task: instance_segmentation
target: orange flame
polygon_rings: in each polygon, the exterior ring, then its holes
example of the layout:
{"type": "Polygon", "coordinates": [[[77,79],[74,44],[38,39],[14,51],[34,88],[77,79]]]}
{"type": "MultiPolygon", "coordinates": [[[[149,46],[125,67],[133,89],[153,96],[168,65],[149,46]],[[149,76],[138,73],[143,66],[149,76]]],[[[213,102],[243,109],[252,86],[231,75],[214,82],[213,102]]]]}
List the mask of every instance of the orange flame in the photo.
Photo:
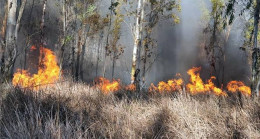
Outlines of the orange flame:
{"type": "Polygon", "coordinates": [[[228,83],[227,87],[228,91],[229,91],[233,93],[240,92],[245,95],[248,96],[252,95],[251,94],[251,90],[250,87],[246,86],[245,85],[243,82],[239,81],[232,81],[228,83]]]}
{"type": "Polygon", "coordinates": [[[192,83],[187,84],[187,86],[186,86],[189,92],[194,95],[197,94],[209,92],[213,92],[214,94],[219,95],[227,96],[226,92],[221,89],[216,87],[212,81],[213,79],[217,79],[214,76],[209,79],[207,84],[204,84],[204,83],[201,78],[199,73],[198,72],[202,69],[200,68],[195,67],[191,69],[186,72],[191,76],[190,81],[192,83]]]}
{"type": "MultiPolygon", "coordinates": [[[[14,75],[12,82],[14,86],[19,86],[24,88],[28,88],[36,91],[40,89],[56,82],[59,78],[60,73],[60,69],[57,63],[56,58],[56,57],[51,50],[43,47],[41,47],[40,50],[40,54],[44,56],[42,60],[42,66],[39,66],[37,74],[30,75],[27,70],[23,70],[19,69],[18,70],[14,75]]],[[[36,46],[32,46],[33,49],[36,46]]]]}
{"type": "Polygon", "coordinates": [[[152,83],[150,89],[149,87],[149,92],[152,92],[157,91],[161,93],[166,92],[172,92],[177,91],[182,89],[182,86],[184,82],[183,79],[179,78],[180,79],[175,79],[169,80],[166,82],[162,82],[164,81],[159,82],[158,87],[157,87],[153,84],[152,83]]]}
{"type": "Polygon", "coordinates": [[[36,50],[37,49],[36,46],[32,45],[34,46],[31,46],[30,51],[36,50]]]}
{"type": "Polygon", "coordinates": [[[136,91],[136,86],[133,84],[131,84],[127,86],[124,88],[128,91],[136,91]]]}
{"type": "Polygon", "coordinates": [[[99,81],[98,87],[100,87],[101,91],[106,94],[107,94],[111,92],[115,92],[119,90],[120,88],[120,80],[117,81],[115,80],[111,82],[107,79],[102,77],[101,78],[100,76],[99,81]]]}

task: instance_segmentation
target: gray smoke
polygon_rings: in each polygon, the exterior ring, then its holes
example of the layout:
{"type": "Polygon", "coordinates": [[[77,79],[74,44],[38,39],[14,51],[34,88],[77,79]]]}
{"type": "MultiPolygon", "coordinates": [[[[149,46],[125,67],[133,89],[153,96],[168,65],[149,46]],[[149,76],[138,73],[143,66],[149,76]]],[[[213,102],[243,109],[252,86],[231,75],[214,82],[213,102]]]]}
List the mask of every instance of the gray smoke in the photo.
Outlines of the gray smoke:
{"type": "MultiPolygon", "coordinates": [[[[200,1],[202,0],[181,0],[182,11],[178,14],[180,18],[180,24],[173,25],[172,19],[162,20],[158,23],[154,30],[153,36],[158,45],[154,52],[159,55],[146,75],[147,80],[146,85],[160,81],[166,81],[173,78],[176,73],[181,73],[187,82],[188,79],[187,70],[193,67],[200,66],[202,67],[202,76],[204,80],[208,79],[210,74],[209,70],[210,66],[205,57],[201,57],[202,51],[200,46],[201,42],[201,36],[203,32],[203,27],[201,24],[201,14],[202,16],[200,1]]],[[[248,55],[246,52],[239,49],[243,44],[243,31],[244,25],[243,20],[238,19],[232,29],[226,50],[225,74],[224,81],[237,80],[249,81],[250,70],[247,59],[248,55]]],[[[95,35],[89,37],[86,42],[86,53],[85,53],[83,69],[84,81],[91,82],[98,76],[102,76],[103,72],[103,67],[106,63],[106,77],[111,79],[112,57],[105,57],[106,37],[109,28],[104,28],[103,32],[99,32],[95,35]],[[98,73],[96,77],[96,67],[98,46],[100,49],[98,73]]],[[[24,60],[22,48],[31,46],[39,43],[39,34],[35,33],[39,31],[39,24],[42,12],[41,8],[42,4],[42,0],[35,0],[33,1],[28,1],[23,15],[21,29],[19,35],[19,46],[21,53],[16,64],[16,68],[21,68],[24,60]],[[30,39],[28,44],[25,37],[29,34],[34,34],[30,39]]],[[[135,17],[125,17],[121,29],[121,36],[118,45],[124,47],[125,53],[116,61],[115,74],[114,78],[119,78],[122,82],[126,84],[130,83],[130,75],[132,58],[133,44],[133,38],[131,30],[135,22],[135,17]]],[[[61,13],[63,6],[54,4],[59,1],[53,0],[55,1],[48,1],[46,17],[45,36],[46,47],[58,51],[60,47],[59,37],[62,29],[61,13]]],[[[97,8],[104,18],[109,11],[110,1],[104,0],[100,0],[97,8]]],[[[131,7],[125,7],[121,9],[123,13],[128,12],[124,10],[131,7]]],[[[69,57],[70,52],[65,55],[69,57]]],[[[35,59],[35,57],[28,57],[31,59],[35,59]]],[[[210,0],[206,0],[207,5],[210,0]]],[[[74,46],[74,43],[69,44],[74,46]]],[[[67,60],[65,64],[69,63],[67,60]]]]}

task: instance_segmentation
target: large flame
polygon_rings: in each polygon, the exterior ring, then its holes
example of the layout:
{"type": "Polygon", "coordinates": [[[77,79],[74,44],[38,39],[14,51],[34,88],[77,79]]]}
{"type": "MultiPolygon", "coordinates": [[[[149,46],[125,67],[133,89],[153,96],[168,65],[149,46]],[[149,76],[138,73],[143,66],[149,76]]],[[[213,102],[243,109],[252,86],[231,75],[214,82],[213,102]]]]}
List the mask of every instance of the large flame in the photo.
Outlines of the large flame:
{"type": "MultiPolygon", "coordinates": [[[[37,74],[30,75],[30,74],[27,70],[23,70],[19,69],[18,70],[14,75],[13,81],[12,82],[14,86],[18,86],[34,90],[38,90],[42,88],[50,85],[56,82],[59,78],[60,73],[60,69],[57,63],[56,58],[56,57],[53,52],[49,49],[42,47],[40,47],[40,55],[44,57],[40,60],[40,65],[42,66],[39,66],[37,74]]],[[[36,48],[33,45],[31,50],[33,50],[36,48]]]]}
{"type": "Polygon", "coordinates": [[[98,86],[101,90],[103,93],[107,94],[111,92],[115,92],[119,90],[120,88],[120,83],[119,79],[117,82],[117,80],[109,81],[108,79],[101,77],[97,80],[99,80],[98,82],[98,86]]]}
{"type": "Polygon", "coordinates": [[[217,95],[221,95],[225,96],[227,95],[225,91],[221,91],[223,90],[215,86],[212,80],[215,79],[217,79],[213,76],[211,77],[206,84],[205,84],[201,78],[199,73],[197,73],[201,70],[200,66],[199,68],[197,67],[195,67],[191,69],[186,72],[191,76],[190,78],[190,82],[192,82],[186,85],[188,86],[186,86],[188,90],[191,94],[197,94],[209,92],[212,92],[217,95]]]}
{"type": "Polygon", "coordinates": [[[251,90],[250,87],[246,86],[245,85],[243,82],[239,81],[232,81],[228,83],[227,87],[228,91],[229,91],[233,93],[240,92],[245,95],[248,96],[252,95],[251,94],[251,90]]]}

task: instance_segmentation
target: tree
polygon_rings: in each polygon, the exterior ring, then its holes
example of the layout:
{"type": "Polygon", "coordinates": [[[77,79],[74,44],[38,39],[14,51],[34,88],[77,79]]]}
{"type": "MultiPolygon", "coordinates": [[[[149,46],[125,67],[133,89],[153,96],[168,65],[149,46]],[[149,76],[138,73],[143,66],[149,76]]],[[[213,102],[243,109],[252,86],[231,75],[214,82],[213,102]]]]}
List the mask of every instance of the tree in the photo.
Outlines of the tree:
{"type": "Polygon", "coordinates": [[[15,46],[15,42],[16,38],[15,37],[15,31],[17,20],[16,21],[17,4],[17,0],[8,0],[8,7],[7,18],[6,31],[4,31],[5,33],[5,48],[3,49],[2,64],[1,69],[2,73],[4,76],[4,78],[11,78],[11,70],[14,65],[15,58],[17,53],[17,50],[15,46]]]}
{"type": "Polygon", "coordinates": [[[5,12],[2,25],[1,31],[1,35],[0,39],[1,38],[0,42],[1,48],[0,52],[1,56],[0,63],[0,78],[3,79],[4,77],[3,78],[5,67],[5,39],[6,35],[7,21],[9,10],[8,2],[7,1],[5,7],[4,5],[5,9],[5,12]]]}
{"type": "Polygon", "coordinates": [[[210,74],[216,76],[217,78],[217,82],[219,86],[224,83],[225,69],[225,50],[227,43],[229,39],[229,35],[232,27],[229,23],[223,30],[223,25],[226,24],[226,20],[225,20],[223,12],[226,8],[225,3],[223,0],[211,0],[212,5],[211,12],[207,13],[207,11],[205,16],[210,16],[205,18],[207,23],[205,28],[204,31],[204,35],[203,39],[204,39],[203,43],[207,58],[210,65],[210,74]]]}
{"type": "Polygon", "coordinates": [[[135,29],[134,34],[134,45],[132,62],[131,77],[131,83],[135,83],[138,89],[141,75],[142,77],[142,81],[143,85],[141,86],[144,86],[145,82],[145,77],[147,70],[148,58],[151,57],[152,53],[152,49],[151,49],[154,44],[153,40],[151,37],[152,31],[153,29],[159,21],[161,19],[168,19],[172,18],[174,22],[173,21],[174,24],[179,23],[179,17],[174,13],[174,9],[177,9],[177,11],[181,11],[180,1],[174,0],[175,1],[171,1],[165,0],[166,1],[156,0],[147,1],[145,0],[139,0],[138,3],[136,17],[135,29]],[[142,63],[143,67],[141,72],[140,67],[142,63]]]}
{"type": "Polygon", "coordinates": [[[118,43],[117,45],[119,38],[120,40],[120,36],[121,24],[123,20],[123,16],[120,12],[121,8],[121,2],[117,2],[117,5],[115,11],[114,10],[115,16],[114,27],[112,33],[113,31],[113,38],[111,44],[111,48],[109,49],[111,49],[113,54],[112,55],[112,79],[114,78],[114,74],[115,70],[116,60],[120,58],[119,57],[123,52],[123,48],[118,46],[118,43]]]}
{"type": "Polygon", "coordinates": [[[137,55],[138,47],[140,47],[141,41],[141,31],[143,23],[144,13],[144,6],[145,0],[138,0],[138,3],[136,17],[135,29],[134,36],[134,41],[133,56],[132,61],[131,78],[131,84],[137,83],[136,84],[138,85],[139,79],[137,78],[139,73],[140,69],[137,69],[137,55]]]}
{"type": "Polygon", "coordinates": [[[254,37],[253,46],[252,63],[252,76],[253,90],[255,90],[257,95],[258,96],[259,96],[259,92],[260,78],[260,50],[258,46],[258,32],[259,20],[260,4],[260,0],[256,0],[256,5],[254,15],[254,37]]]}
{"type": "MultiPolygon", "coordinates": [[[[260,0],[247,0],[241,4],[245,5],[240,14],[241,15],[245,13],[245,11],[250,11],[250,9],[253,9],[252,16],[254,20],[253,24],[253,28],[250,34],[249,41],[248,45],[251,50],[252,58],[252,63],[251,67],[252,71],[252,77],[251,81],[252,81],[251,87],[254,91],[258,97],[259,95],[260,76],[260,51],[258,46],[259,40],[258,41],[259,31],[259,27],[258,29],[259,23],[260,4],[260,0]],[[253,43],[251,43],[252,39],[253,37],[253,43]]],[[[239,1],[237,0],[230,0],[227,5],[226,16],[230,18],[229,24],[233,24],[232,23],[234,20],[235,5],[239,3],[239,1]]]]}

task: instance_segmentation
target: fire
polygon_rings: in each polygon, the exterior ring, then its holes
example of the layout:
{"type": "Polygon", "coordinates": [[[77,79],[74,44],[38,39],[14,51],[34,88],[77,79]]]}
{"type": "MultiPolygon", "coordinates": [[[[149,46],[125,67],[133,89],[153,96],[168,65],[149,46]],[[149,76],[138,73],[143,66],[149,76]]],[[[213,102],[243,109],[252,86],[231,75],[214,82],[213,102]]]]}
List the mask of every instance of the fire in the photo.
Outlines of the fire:
{"type": "Polygon", "coordinates": [[[228,83],[227,87],[228,91],[229,91],[233,93],[240,92],[245,95],[248,96],[252,95],[251,94],[251,90],[250,87],[246,86],[245,85],[243,82],[239,81],[232,81],[228,83]]]}
{"type": "Polygon", "coordinates": [[[111,92],[115,92],[119,90],[120,88],[120,80],[117,80],[119,81],[113,80],[112,82],[105,78],[101,77],[97,80],[99,80],[98,85],[103,93],[107,94],[111,92]]]}
{"type": "Polygon", "coordinates": [[[125,87],[125,89],[129,91],[136,91],[136,86],[133,84],[131,84],[125,87]]]}
{"type": "MultiPolygon", "coordinates": [[[[56,57],[53,52],[49,49],[42,47],[40,47],[40,55],[44,56],[43,57],[40,61],[41,65],[40,63],[41,66],[38,67],[38,71],[37,74],[30,75],[27,70],[23,70],[19,69],[18,70],[14,75],[12,82],[14,86],[19,86],[24,88],[28,88],[35,91],[47,86],[48,86],[56,82],[59,78],[60,73],[60,69],[57,63],[56,58],[56,57]]],[[[32,45],[31,50],[34,50],[35,46],[33,46],[32,45]]]]}
{"type": "Polygon", "coordinates": [[[30,51],[36,50],[37,49],[36,46],[32,45],[34,46],[31,46],[30,51]]]}
{"type": "Polygon", "coordinates": [[[161,93],[166,92],[173,92],[178,91],[182,89],[182,86],[184,82],[183,79],[179,78],[180,79],[175,79],[169,80],[166,82],[163,81],[159,82],[158,87],[157,87],[153,84],[152,83],[150,89],[149,87],[149,92],[157,91],[161,93]]]}
{"type": "MultiPolygon", "coordinates": [[[[190,93],[193,95],[201,94],[212,93],[218,96],[227,96],[227,93],[223,89],[216,87],[213,81],[214,80],[216,80],[216,77],[212,76],[209,80],[206,81],[206,84],[201,78],[199,73],[201,69],[200,67],[196,67],[189,69],[187,73],[190,75],[190,79],[188,84],[186,86],[184,84],[184,80],[182,79],[180,74],[175,75],[179,78],[169,80],[166,82],[163,81],[159,82],[157,86],[152,83],[148,91],[150,92],[169,93],[174,92],[178,92],[184,88],[184,87],[186,87],[188,93],[190,93]]],[[[120,80],[115,80],[111,81],[105,78],[101,77],[98,79],[98,83],[97,87],[99,87],[103,93],[107,94],[111,92],[115,92],[119,90],[120,89],[124,89],[128,91],[136,91],[136,87],[135,84],[131,84],[127,86],[124,86],[120,84],[120,80]]],[[[227,85],[227,90],[234,93],[239,91],[245,95],[251,95],[251,91],[250,87],[244,85],[244,83],[239,81],[232,81],[227,85]]]]}
{"type": "Polygon", "coordinates": [[[214,76],[209,79],[208,81],[209,82],[205,84],[201,78],[199,73],[198,72],[202,69],[200,68],[195,67],[191,69],[186,72],[191,76],[190,78],[190,82],[192,82],[186,85],[188,86],[186,86],[189,92],[194,95],[197,94],[209,92],[212,92],[217,95],[221,95],[225,96],[227,95],[226,92],[219,88],[215,86],[212,80],[217,78],[214,77],[214,76]]]}

